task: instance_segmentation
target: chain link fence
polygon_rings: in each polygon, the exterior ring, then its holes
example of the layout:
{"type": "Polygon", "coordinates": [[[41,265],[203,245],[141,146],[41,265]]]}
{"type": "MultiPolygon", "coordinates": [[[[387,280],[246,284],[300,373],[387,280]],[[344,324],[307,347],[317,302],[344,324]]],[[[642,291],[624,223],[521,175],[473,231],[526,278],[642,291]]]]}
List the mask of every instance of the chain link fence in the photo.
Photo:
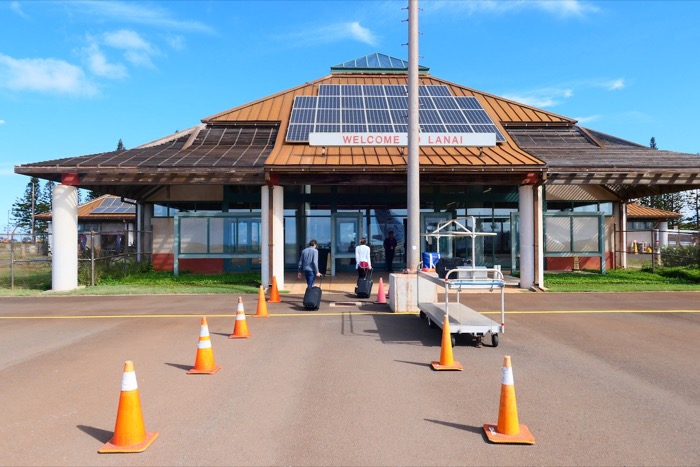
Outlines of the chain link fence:
{"type": "Polygon", "coordinates": [[[627,254],[627,267],[633,269],[664,267],[700,267],[700,231],[686,230],[662,230],[657,229],[649,231],[626,230],[627,243],[625,250],[627,254]]]}
{"type": "MultiPolygon", "coordinates": [[[[83,286],[94,286],[107,279],[123,277],[135,271],[142,271],[151,267],[151,231],[137,231],[125,229],[110,231],[90,231],[80,232],[78,238],[78,285],[83,286]]],[[[0,234],[0,289],[18,289],[47,290],[51,289],[52,268],[52,234],[33,235],[16,231],[10,233],[0,234]]]]}

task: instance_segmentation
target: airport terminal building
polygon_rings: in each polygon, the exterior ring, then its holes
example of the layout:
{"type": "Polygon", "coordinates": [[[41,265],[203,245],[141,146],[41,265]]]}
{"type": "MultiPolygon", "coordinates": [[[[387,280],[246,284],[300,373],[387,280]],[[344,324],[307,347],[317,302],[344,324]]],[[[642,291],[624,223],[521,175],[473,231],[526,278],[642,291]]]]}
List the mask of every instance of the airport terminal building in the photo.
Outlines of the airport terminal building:
{"type": "MultiPolygon", "coordinates": [[[[60,182],[54,194],[54,230],[69,231],[73,223],[76,186],[137,201],[137,229],[152,231],[148,244],[138,247],[152,255],[154,269],[207,272],[260,271],[264,285],[274,276],[283,289],[283,271],[295,270],[301,248],[316,238],[328,274],[354,269],[352,248],[362,236],[368,239],[375,267],[383,268],[383,241],[391,230],[399,242],[393,269],[405,266],[407,202],[407,101],[408,62],[377,53],[336,65],[323,77],[205,118],[198,125],[132,149],[58,159],[16,166],[14,172],[60,182]]],[[[425,67],[419,67],[420,178],[420,232],[428,233],[446,220],[474,216],[473,230],[496,233],[476,243],[446,242],[438,246],[443,254],[476,258],[477,264],[519,270],[522,287],[541,286],[546,269],[570,269],[574,259],[586,268],[626,267],[626,202],[645,195],[682,191],[700,187],[700,156],[652,149],[577,125],[576,120],[437,78],[425,67]]],[[[61,245],[77,252],[77,241],[68,235],[61,245]]],[[[421,240],[420,251],[435,251],[437,244],[421,240]]],[[[70,252],[55,261],[72,261],[70,252]]]]}

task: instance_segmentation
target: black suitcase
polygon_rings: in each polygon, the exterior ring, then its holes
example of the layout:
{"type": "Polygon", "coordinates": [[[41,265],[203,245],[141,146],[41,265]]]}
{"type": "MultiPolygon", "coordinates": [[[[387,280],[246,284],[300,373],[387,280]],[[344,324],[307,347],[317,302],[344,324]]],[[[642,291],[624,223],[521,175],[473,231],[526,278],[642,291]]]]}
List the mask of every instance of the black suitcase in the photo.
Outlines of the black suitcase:
{"type": "MultiPolygon", "coordinates": [[[[435,266],[436,272],[440,278],[444,279],[448,271],[455,269],[459,266],[464,266],[464,259],[460,258],[445,257],[441,257],[438,261],[435,266]]],[[[454,273],[450,278],[454,279],[457,278],[454,273]]]]}
{"type": "Polygon", "coordinates": [[[321,299],[322,293],[321,288],[317,286],[315,286],[306,289],[303,300],[303,306],[308,310],[318,310],[320,306],[321,299]]]}
{"type": "Polygon", "coordinates": [[[372,270],[370,269],[367,275],[363,278],[358,278],[357,284],[355,290],[357,298],[368,298],[371,296],[371,292],[373,283],[372,278],[372,270]]]}

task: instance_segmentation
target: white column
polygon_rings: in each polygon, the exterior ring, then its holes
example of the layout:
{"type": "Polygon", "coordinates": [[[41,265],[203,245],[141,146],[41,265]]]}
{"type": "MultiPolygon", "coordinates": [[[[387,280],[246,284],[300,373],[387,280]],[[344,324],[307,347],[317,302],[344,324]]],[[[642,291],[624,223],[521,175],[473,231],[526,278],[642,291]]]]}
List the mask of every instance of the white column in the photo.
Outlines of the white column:
{"type": "Polygon", "coordinates": [[[620,239],[620,243],[619,247],[620,255],[620,262],[619,267],[623,269],[627,269],[627,247],[628,249],[627,240],[627,205],[621,202],[615,204],[620,206],[619,207],[620,239]]]}
{"type": "Polygon", "coordinates": [[[269,187],[265,185],[261,187],[261,282],[263,287],[267,287],[271,284],[270,269],[270,232],[269,228],[270,222],[269,191],[269,187]]]}
{"type": "Polygon", "coordinates": [[[277,285],[280,290],[284,288],[284,188],[281,186],[274,186],[272,196],[273,196],[272,229],[273,256],[272,273],[276,279],[277,285]]]}
{"type": "Polygon", "coordinates": [[[662,248],[668,247],[668,222],[666,221],[661,221],[659,224],[659,234],[660,236],[659,241],[660,243],[659,247],[662,248]]]}
{"type": "Polygon", "coordinates": [[[76,289],[78,285],[78,226],[77,203],[77,187],[60,184],[53,187],[52,200],[52,219],[53,231],[52,254],[52,290],[61,291],[76,289]]]}
{"type": "Polygon", "coordinates": [[[544,216],[543,207],[543,190],[542,186],[539,186],[533,189],[537,191],[536,202],[534,206],[534,217],[537,227],[536,232],[537,238],[535,243],[537,246],[535,253],[538,259],[537,263],[537,269],[535,272],[536,284],[544,288],[544,264],[545,266],[544,249],[543,220],[544,216]]]}
{"type": "MultiPolygon", "coordinates": [[[[153,229],[152,220],[154,211],[154,207],[153,203],[142,203],[142,209],[143,215],[142,226],[143,232],[141,233],[142,243],[143,241],[142,252],[145,254],[153,254],[153,229]]],[[[152,256],[148,258],[152,261],[152,256]]]]}
{"type": "Polygon", "coordinates": [[[520,244],[520,288],[528,289],[534,285],[534,280],[535,276],[534,265],[535,252],[534,245],[534,228],[533,187],[529,185],[523,185],[519,187],[519,204],[520,224],[519,228],[520,244]]]}

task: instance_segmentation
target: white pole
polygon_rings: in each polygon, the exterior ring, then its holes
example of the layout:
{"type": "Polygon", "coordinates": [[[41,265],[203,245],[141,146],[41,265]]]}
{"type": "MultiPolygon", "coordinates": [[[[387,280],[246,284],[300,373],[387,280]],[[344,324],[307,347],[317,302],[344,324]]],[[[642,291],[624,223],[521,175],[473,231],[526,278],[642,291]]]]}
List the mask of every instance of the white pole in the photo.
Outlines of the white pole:
{"type": "Polygon", "coordinates": [[[284,188],[281,186],[274,186],[272,193],[273,199],[272,228],[273,256],[272,273],[276,280],[278,289],[284,289],[284,197],[284,188]]]}
{"type": "Polygon", "coordinates": [[[534,213],[533,204],[534,200],[533,187],[529,185],[523,185],[519,187],[519,201],[520,223],[519,229],[520,241],[520,288],[528,289],[534,285],[534,253],[534,213]]]}
{"type": "Polygon", "coordinates": [[[408,75],[408,146],[407,175],[408,231],[406,237],[406,247],[407,269],[412,272],[416,272],[420,258],[420,191],[419,168],[419,127],[418,52],[418,0],[409,0],[409,42],[408,75]]]}
{"type": "Polygon", "coordinates": [[[53,233],[52,254],[52,290],[57,291],[71,290],[78,288],[78,222],[77,207],[78,193],[76,187],[61,184],[53,187],[52,214],[53,233]]]}
{"type": "Polygon", "coordinates": [[[269,196],[270,188],[266,185],[261,186],[261,240],[261,282],[264,288],[271,284],[270,269],[270,234],[269,225],[270,213],[269,196]]]}

